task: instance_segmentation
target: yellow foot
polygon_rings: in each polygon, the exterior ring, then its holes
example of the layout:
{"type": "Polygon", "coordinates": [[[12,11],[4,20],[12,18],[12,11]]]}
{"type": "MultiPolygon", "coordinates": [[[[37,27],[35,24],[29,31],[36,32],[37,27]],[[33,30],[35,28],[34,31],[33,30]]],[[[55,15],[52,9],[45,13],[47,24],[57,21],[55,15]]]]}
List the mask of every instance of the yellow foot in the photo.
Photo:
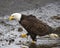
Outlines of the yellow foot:
{"type": "Polygon", "coordinates": [[[36,42],[37,41],[33,41],[31,42],[35,44],[36,42]]]}
{"type": "Polygon", "coordinates": [[[25,34],[21,34],[22,39],[23,38],[26,38],[28,36],[25,34]]]}

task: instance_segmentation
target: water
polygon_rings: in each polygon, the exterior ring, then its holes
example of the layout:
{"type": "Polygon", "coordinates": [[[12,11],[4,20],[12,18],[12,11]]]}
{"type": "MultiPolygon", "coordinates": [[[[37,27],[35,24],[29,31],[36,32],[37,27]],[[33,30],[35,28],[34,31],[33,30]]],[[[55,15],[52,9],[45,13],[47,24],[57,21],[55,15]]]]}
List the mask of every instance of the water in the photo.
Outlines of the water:
{"type": "MultiPolygon", "coordinates": [[[[9,21],[7,18],[10,16],[6,15],[2,17],[0,17],[0,48],[60,48],[60,39],[51,39],[49,36],[49,35],[45,37],[39,37],[39,39],[37,39],[36,44],[31,44],[31,39],[29,35],[27,40],[27,38],[22,38],[19,36],[23,33],[27,33],[27,32],[16,20],[12,21],[9,21]],[[23,30],[19,32],[18,29],[19,28],[21,27],[22,29],[23,30]]],[[[54,20],[50,18],[53,16],[57,16],[57,14],[60,14],[60,2],[56,2],[54,3],[50,3],[42,7],[37,8],[39,9],[28,10],[20,12],[20,13],[25,14],[32,14],[36,16],[39,20],[41,20],[46,23],[53,28],[59,27],[60,25],[60,21],[58,20],[54,20]]]]}

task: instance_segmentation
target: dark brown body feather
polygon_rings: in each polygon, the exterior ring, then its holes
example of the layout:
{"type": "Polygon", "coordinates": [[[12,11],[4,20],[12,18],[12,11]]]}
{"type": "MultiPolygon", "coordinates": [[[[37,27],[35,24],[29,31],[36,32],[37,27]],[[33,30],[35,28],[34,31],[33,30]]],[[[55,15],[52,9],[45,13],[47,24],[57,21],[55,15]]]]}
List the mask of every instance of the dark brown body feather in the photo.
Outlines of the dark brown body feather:
{"type": "Polygon", "coordinates": [[[45,23],[44,23],[36,18],[36,17],[32,15],[26,16],[27,15],[22,15],[21,21],[18,22],[28,31],[28,36],[29,34],[34,41],[36,39],[36,35],[42,36],[52,33],[52,28],[45,23]]]}

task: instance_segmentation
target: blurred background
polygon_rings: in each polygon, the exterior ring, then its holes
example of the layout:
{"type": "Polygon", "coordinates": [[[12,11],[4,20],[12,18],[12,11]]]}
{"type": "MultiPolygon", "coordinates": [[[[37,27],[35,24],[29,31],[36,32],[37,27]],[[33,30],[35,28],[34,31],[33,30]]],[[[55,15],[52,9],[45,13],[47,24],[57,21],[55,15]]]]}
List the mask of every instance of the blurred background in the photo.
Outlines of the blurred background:
{"type": "Polygon", "coordinates": [[[40,7],[41,6],[43,6],[47,4],[48,3],[57,2],[58,1],[59,3],[60,0],[0,0],[0,16],[5,16],[3,15],[9,14],[14,12],[18,12],[28,10],[40,7]]]}

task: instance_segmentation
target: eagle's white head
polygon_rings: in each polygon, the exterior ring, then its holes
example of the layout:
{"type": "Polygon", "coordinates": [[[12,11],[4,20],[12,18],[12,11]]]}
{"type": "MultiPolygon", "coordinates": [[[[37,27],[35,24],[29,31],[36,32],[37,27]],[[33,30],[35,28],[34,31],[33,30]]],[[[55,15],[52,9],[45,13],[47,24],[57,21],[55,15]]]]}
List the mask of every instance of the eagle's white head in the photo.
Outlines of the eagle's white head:
{"type": "Polygon", "coordinates": [[[20,21],[22,14],[18,13],[14,13],[10,15],[12,16],[9,17],[9,20],[15,20],[13,19],[20,21]]]}

